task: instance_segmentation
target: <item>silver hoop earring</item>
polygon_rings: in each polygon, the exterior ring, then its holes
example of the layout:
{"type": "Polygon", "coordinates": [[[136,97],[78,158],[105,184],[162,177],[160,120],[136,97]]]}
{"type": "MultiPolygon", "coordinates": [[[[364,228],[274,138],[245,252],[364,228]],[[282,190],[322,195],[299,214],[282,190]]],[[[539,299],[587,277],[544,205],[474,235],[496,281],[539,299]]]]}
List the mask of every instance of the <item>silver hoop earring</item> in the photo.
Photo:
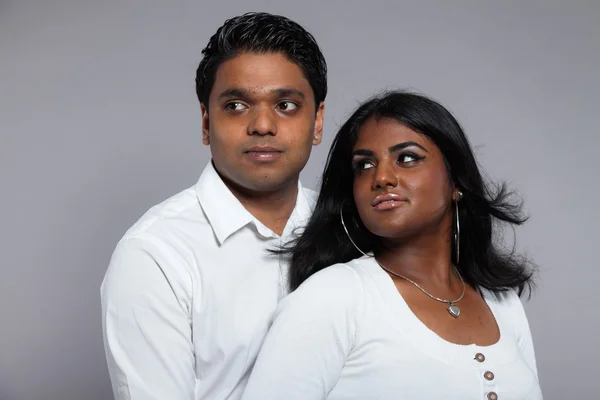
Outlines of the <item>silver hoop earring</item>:
{"type": "Polygon", "coordinates": [[[455,245],[456,265],[460,264],[459,263],[460,257],[460,221],[459,216],[458,201],[455,201],[455,212],[456,230],[454,235],[455,245]]]}
{"type": "Polygon", "coordinates": [[[365,256],[370,257],[374,257],[371,255],[367,254],[360,249],[356,244],[351,237],[344,221],[342,209],[342,207],[340,207],[340,215],[341,223],[346,234],[348,238],[352,244],[359,252],[365,256]]]}

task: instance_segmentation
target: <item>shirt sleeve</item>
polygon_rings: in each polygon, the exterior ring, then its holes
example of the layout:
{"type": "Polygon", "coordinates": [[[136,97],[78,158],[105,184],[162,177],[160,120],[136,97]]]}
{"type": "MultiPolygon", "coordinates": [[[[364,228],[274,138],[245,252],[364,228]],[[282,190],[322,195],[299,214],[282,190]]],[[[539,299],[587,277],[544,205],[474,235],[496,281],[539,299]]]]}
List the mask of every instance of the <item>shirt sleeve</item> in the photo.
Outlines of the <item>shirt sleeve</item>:
{"type": "Polygon", "coordinates": [[[519,348],[527,364],[534,373],[535,377],[539,379],[533,341],[527,317],[522,302],[515,292],[515,299],[517,311],[518,321],[517,325],[519,329],[517,333],[517,339],[519,348]]]}
{"type": "Polygon", "coordinates": [[[120,242],[114,253],[101,287],[104,344],[115,400],[193,399],[195,387],[194,358],[191,324],[191,279],[168,262],[154,246],[140,239],[131,239],[120,242]]]}
{"type": "Polygon", "coordinates": [[[338,380],[347,357],[355,342],[358,331],[357,316],[363,289],[359,275],[348,266],[340,264],[326,268],[311,277],[294,292],[281,301],[275,313],[274,321],[259,354],[242,399],[247,400],[281,399],[292,400],[308,400],[325,399],[338,380]]]}

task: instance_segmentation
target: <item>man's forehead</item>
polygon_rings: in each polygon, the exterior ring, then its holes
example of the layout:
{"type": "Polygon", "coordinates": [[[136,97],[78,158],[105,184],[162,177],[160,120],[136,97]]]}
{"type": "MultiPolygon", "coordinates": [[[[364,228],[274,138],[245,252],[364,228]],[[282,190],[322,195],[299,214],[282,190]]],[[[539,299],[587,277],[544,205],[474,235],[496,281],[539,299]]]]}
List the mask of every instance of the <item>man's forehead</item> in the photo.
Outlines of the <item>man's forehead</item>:
{"type": "Polygon", "coordinates": [[[283,54],[242,54],[224,62],[217,70],[211,96],[216,99],[234,95],[241,97],[245,96],[250,97],[297,96],[307,99],[313,95],[311,86],[300,67],[287,59],[283,54]]]}
{"type": "Polygon", "coordinates": [[[300,66],[288,60],[285,56],[278,54],[242,54],[222,63],[216,72],[215,83],[221,81],[238,86],[265,86],[269,85],[276,86],[297,86],[309,84],[300,66]]]}

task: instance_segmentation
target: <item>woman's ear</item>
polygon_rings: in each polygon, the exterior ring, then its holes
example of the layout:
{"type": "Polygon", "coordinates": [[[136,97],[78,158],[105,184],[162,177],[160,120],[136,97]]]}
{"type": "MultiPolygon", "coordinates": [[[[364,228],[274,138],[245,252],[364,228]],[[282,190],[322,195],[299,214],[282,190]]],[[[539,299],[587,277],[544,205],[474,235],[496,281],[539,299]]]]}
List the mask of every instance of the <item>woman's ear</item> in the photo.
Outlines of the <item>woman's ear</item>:
{"type": "Polygon", "coordinates": [[[459,202],[463,197],[463,193],[457,188],[455,188],[453,192],[453,194],[452,198],[455,202],[459,202]]]}

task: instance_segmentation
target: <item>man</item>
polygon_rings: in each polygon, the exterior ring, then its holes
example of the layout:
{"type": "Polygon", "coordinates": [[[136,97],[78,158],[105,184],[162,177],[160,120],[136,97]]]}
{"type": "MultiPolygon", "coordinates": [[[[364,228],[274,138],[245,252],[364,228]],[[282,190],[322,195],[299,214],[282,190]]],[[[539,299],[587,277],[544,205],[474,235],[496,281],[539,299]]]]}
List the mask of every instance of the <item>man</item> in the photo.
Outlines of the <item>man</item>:
{"type": "Polygon", "coordinates": [[[312,147],[321,142],[326,91],[326,63],[313,37],[300,26],[286,18],[263,13],[250,13],[229,20],[211,37],[197,71],[196,86],[202,114],[202,142],[210,147],[212,160],[205,168],[197,184],[151,209],[127,232],[115,250],[102,286],[103,324],[105,347],[114,394],[117,399],[236,399],[240,397],[278,301],[286,294],[286,260],[268,250],[289,241],[295,228],[301,228],[310,215],[315,195],[300,185],[299,176],[309,157],[312,147]]]}

